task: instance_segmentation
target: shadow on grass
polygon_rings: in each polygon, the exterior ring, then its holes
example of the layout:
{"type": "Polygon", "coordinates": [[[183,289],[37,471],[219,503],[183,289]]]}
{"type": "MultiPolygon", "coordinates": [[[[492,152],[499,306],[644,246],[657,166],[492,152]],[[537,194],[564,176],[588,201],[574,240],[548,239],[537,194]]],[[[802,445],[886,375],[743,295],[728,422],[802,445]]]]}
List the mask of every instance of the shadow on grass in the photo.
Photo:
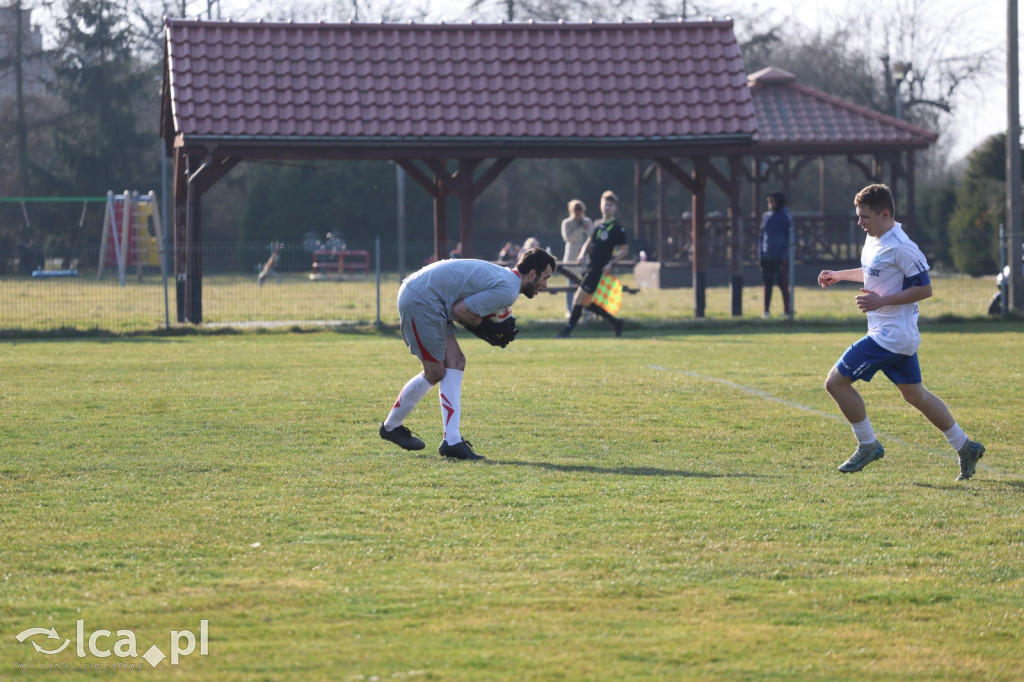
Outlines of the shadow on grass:
{"type": "Polygon", "coordinates": [[[680,470],[665,469],[653,467],[602,467],[591,465],[576,465],[558,464],[547,462],[512,461],[494,460],[485,460],[488,465],[497,466],[508,466],[531,467],[567,473],[588,473],[609,475],[664,477],[703,478],[765,478],[765,476],[756,474],[721,474],[680,470]]]}
{"type": "MultiPolygon", "coordinates": [[[[919,482],[912,484],[918,487],[940,490],[962,490],[965,486],[970,487],[975,484],[973,480],[969,482],[958,481],[941,484],[919,482]]],[[[1024,493],[1024,481],[1018,480],[990,480],[984,482],[986,486],[993,486],[1006,488],[1013,492],[1024,493]]],[[[976,474],[975,479],[980,478],[976,474]]]]}
{"type": "MultiPolygon", "coordinates": [[[[826,319],[806,319],[793,322],[783,319],[764,320],[756,319],[714,319],[673,322],[643,321],[630,320],[627,316],[622,341],[684,336],[724,336],[778,334],[863,334],[867,331],[865,318],[826,319]]],[[[1005,320],[980,316],[972,318],[949,316],[935,318],[922,318],[919,324],[923,333],[951,333],[976,334],[1017,332],[1021,330],[1024,317],[1012,316],[1005,320]]],[[[520,338],[551,338],[564,328],[564,324],[545,321],[527,321],[521,328],[520,338]]],[[[609,327],[598,325],[576,330],[572,337],[578,339],[613,338],[609,327]]]]}

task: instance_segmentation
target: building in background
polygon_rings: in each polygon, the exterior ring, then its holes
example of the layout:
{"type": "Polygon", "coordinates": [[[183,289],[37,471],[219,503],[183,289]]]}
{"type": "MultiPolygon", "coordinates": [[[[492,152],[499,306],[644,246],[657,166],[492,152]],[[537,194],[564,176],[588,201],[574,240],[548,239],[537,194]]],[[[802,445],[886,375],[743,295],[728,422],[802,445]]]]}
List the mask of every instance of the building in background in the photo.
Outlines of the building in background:
{"type": "Polygon", "coordinates": [[[31,21],[31,9],[20,9],[10,6],[0,7],[0,101],[16,99],[17,93],[17,67],[20,62],[22,73],[22,87],[24,96],[42,96],[46,94],[48,83],[52,81],[53,73],[48,54],[43,49],[42,31],[40,25],[33,25],[31,21]],[[21,15],[21,35],[20,46],[18,39],[18,11],[21,15]]]}

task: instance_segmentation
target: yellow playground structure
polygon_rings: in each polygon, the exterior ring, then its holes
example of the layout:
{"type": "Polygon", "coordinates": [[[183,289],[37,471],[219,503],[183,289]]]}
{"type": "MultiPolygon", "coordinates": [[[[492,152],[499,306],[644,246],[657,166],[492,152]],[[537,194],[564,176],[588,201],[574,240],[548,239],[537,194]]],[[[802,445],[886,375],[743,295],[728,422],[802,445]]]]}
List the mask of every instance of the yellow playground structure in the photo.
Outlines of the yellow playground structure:
{"type": "Polygon", "coordinates": [[[97,278],[101,277],[106,267],[117,267],[120,279],[123,285],[127,271],[134,267],[141,278],[144,266],[160,267],[163,242],[163,232],[155,193],[151,191],[147,195],[125,192],[119,195],[108,191],[97,269],[97,278]]]}

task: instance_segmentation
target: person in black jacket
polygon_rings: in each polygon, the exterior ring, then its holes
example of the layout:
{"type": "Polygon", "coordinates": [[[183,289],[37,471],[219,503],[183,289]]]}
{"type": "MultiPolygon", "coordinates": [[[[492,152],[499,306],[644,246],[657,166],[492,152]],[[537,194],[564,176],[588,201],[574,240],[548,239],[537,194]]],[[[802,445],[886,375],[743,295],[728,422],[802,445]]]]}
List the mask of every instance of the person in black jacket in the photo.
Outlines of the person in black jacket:
{"type": "Polygon", "coordinates": [[[616,262],[628,253],[628,238],[625,230],[616,219],[618,204],[617,196],[612,191],[605,191],[601,197],[602,218],[594,226],[577,259],[581,264],[589,254],[589,262],[583,273],[579,287],[576,291],[570,316],[566,327],[554,338],[568,338],[586,309],[608,320],[617,336],[621,336],[624,322],[593,302],[593,296],[603,275],[611,272],[616,262]]]}
{"type": "Polygon", "coordinates": [[[758,250],[764,289],[764,304],[763,317],[769,318],[773,286],[778,285],[782,294],[785,315],[790,315],[789,264],[790,236],[793,225],[793,218],[786,204],[785,195],[781,192],[773,192],[766,197],[768,209],[763,216],[758,250]]]}

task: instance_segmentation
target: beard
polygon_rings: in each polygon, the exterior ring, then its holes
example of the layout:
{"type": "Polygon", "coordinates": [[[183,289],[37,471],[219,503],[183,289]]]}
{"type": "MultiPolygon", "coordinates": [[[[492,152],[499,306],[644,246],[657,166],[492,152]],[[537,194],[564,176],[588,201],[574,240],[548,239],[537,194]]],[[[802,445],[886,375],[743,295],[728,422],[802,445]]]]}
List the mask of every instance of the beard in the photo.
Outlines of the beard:
{"type": "Polygon", "coordinates": [[[539,290],[537,282],[528,282],[524,287],[521,293],[530,299],[534,298],[534,297],[539,290]]]}

